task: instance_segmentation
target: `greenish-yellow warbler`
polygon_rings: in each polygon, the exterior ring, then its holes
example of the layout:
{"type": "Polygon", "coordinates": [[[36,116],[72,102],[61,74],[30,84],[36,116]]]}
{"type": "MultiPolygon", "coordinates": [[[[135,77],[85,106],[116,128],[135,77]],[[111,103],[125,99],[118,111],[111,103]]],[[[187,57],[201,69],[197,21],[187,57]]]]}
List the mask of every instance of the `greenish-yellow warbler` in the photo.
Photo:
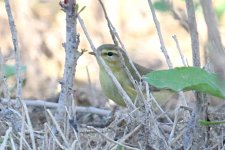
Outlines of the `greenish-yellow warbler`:
{"type": "MultiPolygon", "coordinates": [[[[103,44],[97,48],[97,50],[102,58],[103,58],[105,62],[109,67],[116,78],[133,102],[134,102],[137,96],[137,92],[134,87],[127,74],[122,63],[121,58],[119,52],[120,51],[124,59],[124,62],[126,66],[135,80],[139,82],[141,80],[140,79],[133,68],[129,62],[128,58],[124,51],[119,47],[113,44],[103,44]]],[[[103,66],[99,63],[100,69],[99,76],[100,82],[103,92],[108,98],[112,100],[119,105],[124,106],[125,106],[124,100],[123,99],[119,93],[118,90],[111,79],[106,72],[103,66]]],[[[135,63],[134,64],[140,75],[144,75],[152,71],[151,69],[148,69],[135,63]]]]}

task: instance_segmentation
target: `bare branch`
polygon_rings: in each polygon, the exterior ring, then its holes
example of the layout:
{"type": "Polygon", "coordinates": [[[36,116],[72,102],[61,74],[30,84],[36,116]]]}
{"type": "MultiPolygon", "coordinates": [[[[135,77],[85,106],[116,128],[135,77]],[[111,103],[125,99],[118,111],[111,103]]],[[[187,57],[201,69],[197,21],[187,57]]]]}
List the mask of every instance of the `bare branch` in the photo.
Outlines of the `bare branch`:
{"type": "Polygon", "coordinates": [[[224,62],[225,54],[224,47],[222,43],[220,34],[217,24],[216,14],[214,13],[212,1],[210,0],[205,1],[201,0],[201,4],[203,11],[204,16],[207,27],[208,33],[208,40],[207,47],[206,45],[207,51],[205,51],[210,53],[206,56],[210,58],[210,62],[213,64],[213,69],[219,76],[222,82],[219,83],[221,83],[221,87],[225,94],[225,88],[224,83],[225,79],[224,74],[225,76],[225,60],[224,62]]]}
{"type": "Polygon", "coordinates": [[[115,141],[111,139],[102,133],[100,133],[102,132],[97,129],[93,127],[89,126],[87,126],[87,128],[95,131],[103,137],[108,141],[114,144],[119,145],[120,145],[125,148],[133,150],[138,150],[138,148],[136,148],[122,144],[122,143],[115,141]]]}
{"type": "Polygon", "coordinates": [[[58,107],[58,113],[56,117],[57,120],[63,120],[63,111],[62,109],[66,104],[68,107],[72,106],[72,92],[74,80],[75,71],[77,63],[77,61],[80,55],[81,54],[77,51],[79,43],[79,36],[77,35],[77,31],[76,27],[77,23],[77,11],[75,7],[77,3],[73,0],[69,0],[60,3],[61,7],[62,7],[66,14],[66,42],[64,45],[66,56],[65,54],[65,59],[64,70],[63,79],[61,83],[61,90],[59,98],[59,104],[62,105],[58,107]]]}
{"type": "Polygon", "coordinates": [[[51,111],[47,109],[47,111],[49,115],[53,122],[53,123],[58,131],[60,136],[61,136],[63,140],[66,147],[67,147],[68,149],[69,145],[68,141],[63,133],[62,129],[61,129],[59,124],[57,122],[55,118],[51,112],[51,111]]]}
{"type": "Polygon", "coordinates": [[[3,140],[1,143],[0,148],[1,150],[6,149],[8,148],[6,148],[7,146],[7,141],[9,140],[11,132],[12,132],[12,127],[9,127],[8,130],[7,130],[3,140]]]}
{"type": "MultiPolygon", "coordinates": [[[[20,67],[21,69],[20,58],[20,49],[18,43],[19,43],[18,40],[17,33],[14,20],[11,10],[11,6],[10,5],[9,0],[5,0],[5,6],[8,17],[8,19],[9,23],[12,36],[12,39],[14,47],[16,63],[16,84],[17,82],[16,87],[17,85],[16,90],[16,98],[17,100],[21,99],[22,93],[22,84],[21,71],[20,67]]],[[[17,107],[21,106],[20,105],[18,100],[18,102],[17,107]]]]}
{"type": "Polygon", "coordinates": [[[32,124],[29,116],[28,111],[26,106],[22,100],[20,100],[21,103],[24,111],[22,112],[25,113],[26,118],[28,123],[28,129],[29,131],[32,144],[32,149],[36,150],[37,149],[35,140],[33,130],[32,124]]]}
{"type": "MultiPolygon", "coordinates": [[[[26,105],[29,106],[41,107],[52,108],[56,108],[62,105],[60,105],[60,104],[52,102],[48,102],[44,100],[34,100],[28,99],[30,100],[23,100],[26,105]]],[[[107,110],[94,107],[88,107],[76,106],[76,112],[91,113],[107,116],[111,113],[109,112],[111,111],[107,110]]],[[[8,100],[6,99],[1,99],[0,102],[3,104],[7,104],[8,102],[8,100]]],[[[16,101],[12,99],[11,102],[13,104],[15,104],[16,101]]],[[[63,110],[65,111],[64,107],[63,110]]]]}
{"type": "Polygon", "coordinates": [[[178,40],[176,35],[173,35],[172,38],[173,38],[175,42],[180,55],[183,65],[187,67],[186,59],[185,58],[180,47],[178,40]]]}
{"type": "MultiPolygon", "coordinates": [[[[199,119],[204,119],[205,113],[205,107],[204,103],[206,103],[206,99],[205,99],[204,95],[199,92],[195,92],[196,103],[195,104],[194,109],[192,112],[191,117],[188,123],[187,129],[183,137],[183,139],[184,149],[188,149],[191,147],[194,149],[200,149],[204,148],[204,138],[205,136],[204,131],[205,133],[204,128],[199,125],[198,122],[199,119]]],[[[194,5],[192,0],[186,0],[186,5],[188,17],[189,32],[191,37],[192,53],[193,66],[199,67],[201,66],[200,61],[199,43],[199,39],[195,14],[195,10],[194,5]]]]}
{"type": "Polygon", "coordinates": [[[160,24],[157,18],[153,5],[151,0],[148,0],[149,5],[152,15],[153,20],[155,24],[155,26],[157,30],[158,36],[160,41],[161,47],[161,49],[163,53],[166,60],[167,64],[170,69],[174,67],[173,66],[169,56],[166,48],[164,42],[160,27],[160,24]]]}
{"type": "Polygon", "coordinates": [[[191,37],[192,53],[193,65],[197,67],[200,67],[201,66],[200,62],[199,45],[199,38],[197,29],[197,25],[196,21],[194,5],[192,0],[186,0],[185,3],[186,1],[186,5],[188,17],[189,32],[191,37]]]}

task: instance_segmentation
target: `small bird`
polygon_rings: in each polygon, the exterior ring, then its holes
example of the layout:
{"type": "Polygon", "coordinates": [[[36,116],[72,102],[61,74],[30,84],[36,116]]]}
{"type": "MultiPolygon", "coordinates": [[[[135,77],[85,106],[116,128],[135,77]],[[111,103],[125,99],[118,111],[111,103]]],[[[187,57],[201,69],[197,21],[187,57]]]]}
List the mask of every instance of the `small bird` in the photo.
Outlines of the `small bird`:
{"type": "MultiPolygon", "coordinates": [[[[134,87],[127,74],[122,63],[119,51],[121,52],[126,66],[135,80],[139,83],[140,79],[131,65],[125,52],[120,47],[113,44],[103,44],[97,48],[97,50],[105,62],[109,67],[116,78],[133,102],[134,102],[137,97],[137,92],[134,87]]],[[[98,63],[100,68],[99,77],[99,78],[103,93],[110,99],[114,101],[116,103],[121,106],[126,106],[122,97],[119,93],[118,90],[111,79],[106,72],[102,64],[98,63]]],[[[154,70],[148,69],[135,63],[134,64],[134,65],[140,74],[140,75],[144,75],[154,70]]],[[[155,90],[160,91],[157,89],[153,88],[153,90],[155,90]]],[[[91,55],[94,52],[90,52],[91,55]]]]}

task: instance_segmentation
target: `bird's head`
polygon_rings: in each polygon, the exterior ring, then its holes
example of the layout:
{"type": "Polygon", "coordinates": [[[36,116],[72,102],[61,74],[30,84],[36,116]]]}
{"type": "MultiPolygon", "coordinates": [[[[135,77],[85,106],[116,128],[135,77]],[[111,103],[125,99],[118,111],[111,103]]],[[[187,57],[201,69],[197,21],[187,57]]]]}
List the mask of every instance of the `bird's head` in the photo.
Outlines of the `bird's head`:
{"type": "MultiPolygon", "coordinates": [[[[97,49],[98,52],[107,65],[113,70],[120,68],[121,68],[122,64],[121,66],[121,58],[119,52],[119,50],[122,54],[124,58],[124,59],[128,59],[127,58],[124,52],[120,47],[113,44],[104,44],[100,46],[97,49]]],[[[90,53],[93,54],[93,52],[90,53]]]]}

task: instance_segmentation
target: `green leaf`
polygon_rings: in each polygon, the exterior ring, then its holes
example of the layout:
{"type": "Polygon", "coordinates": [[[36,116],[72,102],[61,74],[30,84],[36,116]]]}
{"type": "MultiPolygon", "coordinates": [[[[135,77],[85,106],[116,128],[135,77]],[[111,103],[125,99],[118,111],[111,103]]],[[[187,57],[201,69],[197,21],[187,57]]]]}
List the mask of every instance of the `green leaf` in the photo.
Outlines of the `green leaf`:
{"type": "MultiPolygon", "coordinates": [[[[8,65],[3,65],[3,70],[4,74],[6,77],[7,78],[16,74],[16,66],[8,65]]],[[[26,66],[22,65],[21,64],[20,70],[22,73],[26,71],[26,66]]]]}
{"type": "Polygon", "coordinates": [[[223,91],[221,87],[221,85],[225,85],[225,84],[222,84],[217,75],[212,73],[209,73],[202,69],[197,67],[180,67],[174,69],[157,71],[151,72],[144,76],[144,79],[151,85],[156,87],[160,89],[164,88],[173,90],[174,91],[179,91],[183,90],[184,91],[188,91],[193,90],[209,94],[222,98],[225,98],[224,92],[223,91]]]}
{"type": "Polygon", "coordinates": [[[218,18],[221,19],[225,12],[225,1],[224,0],[220,0],[215,7],[215,11],[218,18]]]}
{"type": "Polygon", "coordinates": [[[75,6],[75,10],[77,13],[79,9],[79,5],[77,3],[75,6]]]}
{"type": "Polygon", "coordinates": [[[201,120],[198,122],[202,125],[206,126],[217,125],[224,124],[225,122],[225,121],[211,121],[201,120]]]}
{"type": "Polygon", "coordinates": [[[118,148],[118,150],[123,150],[123,149],[122,145],[119,145],[118,148]]]}
{"type": "Polygon", "coordinates": [[[170,9],[170,7],[168,3],[162,0],[158,1],[157,1],[153,3],[153,7],[157,10],[164,12],[171,10],[170,9]]]}

